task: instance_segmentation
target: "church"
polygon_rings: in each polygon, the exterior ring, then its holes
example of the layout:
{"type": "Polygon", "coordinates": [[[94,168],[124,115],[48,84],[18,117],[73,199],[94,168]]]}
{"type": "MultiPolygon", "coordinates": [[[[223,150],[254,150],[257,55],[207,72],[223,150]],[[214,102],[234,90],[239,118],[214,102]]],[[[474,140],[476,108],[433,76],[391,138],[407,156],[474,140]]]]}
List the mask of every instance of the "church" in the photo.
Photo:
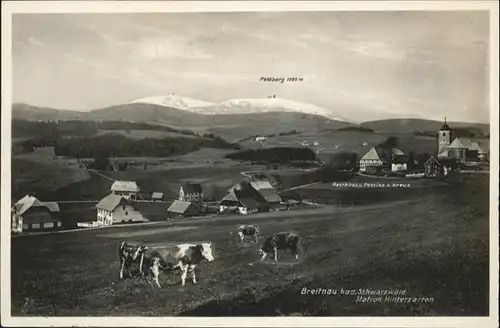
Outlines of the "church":
{"type": "Polygon", "coordinates": [[[447,123],[445,118],[444,123],[438,132],[438,160],[452,159],[461,164],[481,162],[487,160],[487,152],[481,148],[478,143],[468,138],[462,137],[457,137],[453,140],[452,137],[453,131],[447,123]]]}

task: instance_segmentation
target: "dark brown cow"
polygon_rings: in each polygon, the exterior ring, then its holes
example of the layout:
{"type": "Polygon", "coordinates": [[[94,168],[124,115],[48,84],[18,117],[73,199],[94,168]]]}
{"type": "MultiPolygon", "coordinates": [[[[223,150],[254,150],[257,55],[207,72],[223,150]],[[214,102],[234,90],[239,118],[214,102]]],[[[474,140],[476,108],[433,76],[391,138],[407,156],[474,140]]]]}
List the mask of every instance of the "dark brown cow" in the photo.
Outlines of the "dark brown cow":
{"type": "Polygon", "coordinates": [[[191,273],[193,283],[196,284],[195,268],[204,259],[210,262],[214,260],[210,241],[205,243],[195,244],[183,244],[172,246],[149,247],[144,254],[145,271],[152,273],[156,285],[161,288],[158,278],[159,276],[159,268],[166,272],[179,268],[182,272],[181,281],[184,287],[188,271],[191,273]]]}
{"type": "Polygon", "coordinates": [[[280,232],[266,238],[262,246],[259,251],[262,261],[266,258],[268,254],[274,254],[275,261],[279,260],[278,259],[278,250],[283,250],[290,249],[291,252],[297,260],[299,258],[298,251],[299,236],[295,233],[291,232],[280,232]]]}
{"type": "Polygon", "coordinates": [[[127,266],[129,276],[132,277],[130,268],[132,263],[140,262],[139,269],[140,273],[143,273],[142,267],[143,265],[143,257],[144,253],[147,249],[147,247],[142,245],[131,244],[124,241],[120,244],[118,253],[120,262],[120,279],[123,279],[123,272],[124,266],[127,266]]]}

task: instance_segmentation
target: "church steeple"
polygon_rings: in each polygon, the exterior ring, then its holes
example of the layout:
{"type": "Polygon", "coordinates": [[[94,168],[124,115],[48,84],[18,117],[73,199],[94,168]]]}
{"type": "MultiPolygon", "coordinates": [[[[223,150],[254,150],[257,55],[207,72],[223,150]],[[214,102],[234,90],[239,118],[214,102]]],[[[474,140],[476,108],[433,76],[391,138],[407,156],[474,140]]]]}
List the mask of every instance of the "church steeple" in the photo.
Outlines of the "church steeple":
{"type": "Polygon", "coordinates": [[[451,135],[452,131],[448,124],[447,125],[446,116],[444,122],[444,123],[438,132],[438,157],[446,157],[445,153],[444,155],[443,153],[449,145],[450,145],[452,136],[451,135]]]}
{"type": "Polygon", "coordinates": [[[447,123],[446,117],[445,116],[444,123],[440,129],[439,131],[451,131],[451,129],[447,123]]]}

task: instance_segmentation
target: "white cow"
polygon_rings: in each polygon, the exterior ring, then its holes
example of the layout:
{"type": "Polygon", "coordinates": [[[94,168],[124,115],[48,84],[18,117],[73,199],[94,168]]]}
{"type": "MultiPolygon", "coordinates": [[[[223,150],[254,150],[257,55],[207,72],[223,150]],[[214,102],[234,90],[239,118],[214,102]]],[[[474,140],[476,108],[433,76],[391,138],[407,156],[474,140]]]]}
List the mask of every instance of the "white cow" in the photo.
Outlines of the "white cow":
{"type": "Polygon", "coordinates": [[[191,273],[193,283],[196,284],[195,268],[204,259],[210,262],[214,260],[214,257],[212,253],[212,246],[211,242],[203,242],[205,243],[193,244],[182,244],[174,246],[169,246],[149,247],[144,254],[146,266],[145,270],[152,273],[153,279],[157,286],[161,288],[158,278],[159,278],[159,268],[166,272],[179,268],[182,272],[181,279],[182,286],[184,286],[188,271],[191,273]]]}

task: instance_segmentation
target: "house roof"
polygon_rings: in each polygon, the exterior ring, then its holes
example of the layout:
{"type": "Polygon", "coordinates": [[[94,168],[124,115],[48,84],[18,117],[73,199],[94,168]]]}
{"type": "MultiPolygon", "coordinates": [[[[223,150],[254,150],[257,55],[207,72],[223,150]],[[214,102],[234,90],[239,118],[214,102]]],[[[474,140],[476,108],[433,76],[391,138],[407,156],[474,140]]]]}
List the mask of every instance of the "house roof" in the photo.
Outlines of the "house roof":
{"type": "Polygon", "coordinates": [[[258,191],[263,197],[267,202],[272,203],[278,203],[282,201],[282,200],[278,194],[276,193],[274,189],[260,189],[262,190],[258,190],[258,191]]]}
{"type": "Polygon", "coordinates": [[[163,193],[161,192],[153,192],[152,197],[153,198],[163,198],[163,193]]]}
{"type": "Polygon", "coordinates": [[[248,208],[256,208],[260,207],[267,206],[267,202],[264,196],[260,192],[253,189],[247,190],[249,189],[237,190],[236,189],[230,191],[219,203],[219,205],[227,205],[232,206],[230,205],[236,206],[238,203],[248,208]]]}
{"type": "Polygon", "coordinates": [[[99,201],[99,202],[96,206],[97,209],[102,209],[111,212],[119,205],[132,204],[124,198],[122,196],[113,194],[110,194],[105,197],[99,201]]]}
{"type": "Polygon", "coordinates": [[[396,148],[392,148],[392,151],[393,155],[404,155],[404,151],[403,153],[400,149],[396,148]]]}
{"type": "Polygon", "coordinates": [[[270,182],[267,180],[257,180],[255,181],[251,181],[250,183],[253,188],[257,190],[266,189],[274,189],[270,182]]]}
{"type": "Polygon", "coordinates": [[[454,149],[452,148],[467,149],[471,149],[472,151],[473,145],[471,139],[458,137],[453,140],[453,142],[446,148],[454,149]]]}
{"type": "Polygon", "coordinates": [[[59,212],[60,210],[59,206],[57,202],[44,202],[43,204],[50,210],[48,211],[55,212],[59,212]]]}
{"type": "Polygon", "coordinates": [[[34,196],[26,195],[17,202],[14,206],[14,207],[19,215],[23,214],[32,207],[46,207],[49,211],[54,212],[58,212],[59,208],[57,203],[53,202],[44,203],[40,201],[35,197],[34,196]]]}
{"type": "Polygon", "coordinates": [[[198,183],[186,183],[182,185],[182,190],[183,188],[184,193],[188,194],[193,193],[202,193],[202,185],[198,183]]]}
{"type": "Polygon", "coordinates": [[[487,150],[483,149],[483,147],[477,142],[472,142],[472,145],[471,150],[477,150],[478,152],[478,154],[483,154],[487,153],[487,150]]]}
{"type": "Polygon", "coordinates": [[[167,211],[172,213],[183,214],[186,212],[191,205],[193,203],[179,200],[175,200],[172,204],[168,209],[167,211]]]}
{"type": "Polygon", "coordinates": [[[433,156],[432,156],[423,164],[425,165],[429,165],[434,163],[439,165],[440,167],[441,165],[441,163],[433,156]]]}
{"type": "Polygon", "coordinates": [[[136,182],[134,181],[116,181],[112,184],[111,189],[111,191],[122,191],[135,192],[139,192],[140,190],[136,182]]]}
{"type": "Polygon", "coordinates": [[[256,208],[260,207],[260,205],[258,201],[250,197],[241,197],[239,200],[239,201],[244,207],[249,208],[256,208]]]}
{"type": "Polygon", "coordinates": [[[375,147],[373,147],[360,159],[363,160],[377,160],[381,161],[381,157],[380,157],[379,153],[375,147]]]}

